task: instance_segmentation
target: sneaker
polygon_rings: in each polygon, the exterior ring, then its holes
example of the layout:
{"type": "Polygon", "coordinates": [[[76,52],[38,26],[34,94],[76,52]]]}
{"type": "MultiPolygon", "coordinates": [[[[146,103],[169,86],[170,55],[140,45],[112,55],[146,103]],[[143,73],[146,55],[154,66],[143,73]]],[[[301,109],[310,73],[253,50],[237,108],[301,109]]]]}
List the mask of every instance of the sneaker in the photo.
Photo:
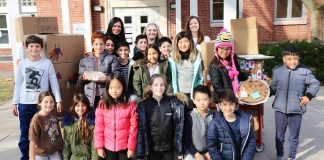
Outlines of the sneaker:
{"type": "Polygon", "coordinates": [[[297,160],[293,158],[292,158],[288,158],[288,160],[297,160]]]}
{"type": "Polygon", "coordinates": [[[279,156],[278,156],[274,159],[277,160],[284,160],[283,157],[279,156]]]}

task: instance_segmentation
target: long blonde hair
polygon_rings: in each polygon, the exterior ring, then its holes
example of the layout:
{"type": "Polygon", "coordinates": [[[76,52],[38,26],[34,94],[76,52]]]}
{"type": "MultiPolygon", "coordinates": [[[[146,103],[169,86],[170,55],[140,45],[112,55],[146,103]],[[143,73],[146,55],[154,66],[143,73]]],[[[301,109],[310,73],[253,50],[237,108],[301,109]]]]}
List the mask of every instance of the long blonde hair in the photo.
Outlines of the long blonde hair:
{"type": "Polygon", "coordinates": [[[194,45],[193,41],[189,32],[185,32],[181,31],[183,32],[179,32],[176,36],[174,40],[174,47],[173,56],[172,56],[174,61],[179,64],[180,64],[182,59],[181,58],[181,54],[179,50],[178,43],[182,38],[187,38],[189,40],[190,44],[189,53],[190,51],[189,60],[191,62],[193,62],[196,58],[197,53],[195,48],[194,45]]]}

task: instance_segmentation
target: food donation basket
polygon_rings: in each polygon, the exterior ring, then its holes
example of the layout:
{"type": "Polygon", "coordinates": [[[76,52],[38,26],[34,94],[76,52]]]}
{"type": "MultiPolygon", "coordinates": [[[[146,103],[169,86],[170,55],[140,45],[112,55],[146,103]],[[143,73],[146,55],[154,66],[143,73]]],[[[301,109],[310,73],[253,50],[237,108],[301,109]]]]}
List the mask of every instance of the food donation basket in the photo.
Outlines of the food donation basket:
{"type": "Polygon", "coordinates": [[[254,55],[238,55],[239,59],[240,68],[242,72],[248,72],[252,78],[252,81],[246,81],[240,84],[239,90],[237,94],[239,98],[239,110],[241,110],[252,115],[252,127],[254,130],[257,145],[256,150],[257,152],[261,152],[264,150],[265,146],[262,140],[262,130],[264,126],[263,120],[264,110],[264,102],[266,102],[269,96],[270,90],[268,84],[262,80],[266,79],[266,75],[264,74],[263,65],[264,60],[275,58],[272,56],[267,56],[260,54],[254,55]],[[241,96],[245,97],[247,98],[242,98],[241,96]]]}

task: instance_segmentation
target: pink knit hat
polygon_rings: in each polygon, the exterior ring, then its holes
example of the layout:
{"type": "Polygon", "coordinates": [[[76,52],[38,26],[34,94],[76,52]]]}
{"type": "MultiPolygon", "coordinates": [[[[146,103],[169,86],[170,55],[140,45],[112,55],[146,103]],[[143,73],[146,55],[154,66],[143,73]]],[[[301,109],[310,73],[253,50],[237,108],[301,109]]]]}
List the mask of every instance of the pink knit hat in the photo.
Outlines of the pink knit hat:
{"type": "Polygon", "coordinates": [[[231,34],[227,29],[223,28],[218,35],[217,34],[214,50],[216,54],[217,52],[218,47],[223,46],[227,46],[231,48],[232,50],[231,54],[232,53],[234,52],[234,48],[232,42],[232,36],[231,34]]]}

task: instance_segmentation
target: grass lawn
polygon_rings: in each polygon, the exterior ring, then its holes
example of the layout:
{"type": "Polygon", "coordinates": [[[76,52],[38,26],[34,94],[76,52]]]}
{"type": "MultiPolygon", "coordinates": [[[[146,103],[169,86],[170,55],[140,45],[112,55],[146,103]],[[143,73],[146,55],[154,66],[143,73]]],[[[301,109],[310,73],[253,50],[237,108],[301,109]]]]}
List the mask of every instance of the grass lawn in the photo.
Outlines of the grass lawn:
{"type": "Polygon", "coordinates": [[[1,105],[12,99],[13,95],[14,85],[14,78],[12,77],[3,77],[5,78],[0,78],[0,105],[1,105]]]}

